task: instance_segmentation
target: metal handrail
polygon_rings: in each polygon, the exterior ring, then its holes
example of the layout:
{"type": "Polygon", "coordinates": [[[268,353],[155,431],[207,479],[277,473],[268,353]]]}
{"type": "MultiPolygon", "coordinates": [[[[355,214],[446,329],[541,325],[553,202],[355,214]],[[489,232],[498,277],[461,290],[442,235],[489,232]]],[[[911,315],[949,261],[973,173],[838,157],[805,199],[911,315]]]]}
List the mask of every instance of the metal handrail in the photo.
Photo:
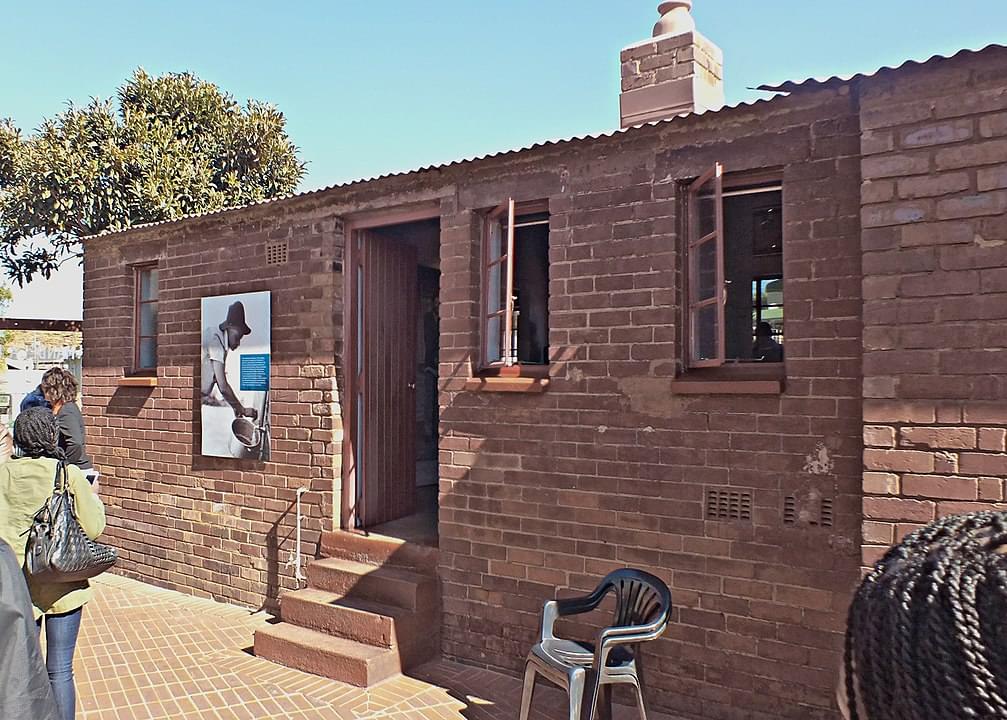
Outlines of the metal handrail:
{"type": "Polygon", "coordinates": [[[301,549],[302,525],[302,510],[301,501],[302,495],[306,493],[308,489],[302,486],[297,489],[296,494],[296,525],[295,548],[290,559],[286,564],[288,567],[294,565],[294,578],[297,589],[302,589],[302,584],[306,586],[307,577],[304,573],[301,549]]]}

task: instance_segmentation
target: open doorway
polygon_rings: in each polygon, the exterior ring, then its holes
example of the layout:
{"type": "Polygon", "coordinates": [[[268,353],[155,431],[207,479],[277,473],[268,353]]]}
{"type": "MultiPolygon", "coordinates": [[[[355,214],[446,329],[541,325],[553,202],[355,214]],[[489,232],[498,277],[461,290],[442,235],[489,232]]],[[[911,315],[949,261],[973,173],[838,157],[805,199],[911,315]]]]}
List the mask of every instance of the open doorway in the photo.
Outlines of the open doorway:
{"type": "Polygon", "coordinates": [[[435,218],[353,231],[351,239],[349,309],[347,325],[350,352],[346,356],[353,366],[349,432],[348,485],[352,490],[346,526],[426,544],[437,544],[438,440],[439,434],[438,379],[439,349],[439,219],[435,218]]]}

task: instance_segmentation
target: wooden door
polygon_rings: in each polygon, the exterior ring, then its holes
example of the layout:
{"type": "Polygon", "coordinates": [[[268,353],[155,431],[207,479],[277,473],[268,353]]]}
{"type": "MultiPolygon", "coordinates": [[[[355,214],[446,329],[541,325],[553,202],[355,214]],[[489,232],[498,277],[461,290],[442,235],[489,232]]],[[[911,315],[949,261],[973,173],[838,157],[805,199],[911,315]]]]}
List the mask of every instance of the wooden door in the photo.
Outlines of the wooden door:
{"type": "Polygon", "coordinates": [[[417,251],[412,245],[383,237],[378,232],[363,232],[359,234],[357,278],[357,339],[356,415],[354,419],[357,453],[356,476],[358,519],[360,526],[370,527],[411,514],[415,511],[416,459],[416,395],[415,391],[417,340],[417,251]]]}

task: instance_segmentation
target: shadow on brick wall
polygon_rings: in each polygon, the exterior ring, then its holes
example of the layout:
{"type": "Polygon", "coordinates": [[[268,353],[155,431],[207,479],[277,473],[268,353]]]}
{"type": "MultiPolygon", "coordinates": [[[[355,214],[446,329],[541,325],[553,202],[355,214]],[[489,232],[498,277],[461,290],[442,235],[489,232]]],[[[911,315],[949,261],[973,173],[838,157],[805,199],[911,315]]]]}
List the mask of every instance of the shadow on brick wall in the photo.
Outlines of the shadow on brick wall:
{"type": "Polygon", "coordinates": [[[279,574],[280,570],[280,544],[294,542],[295,526],[289,523],[285,529],[280,527],[285,518],[294,511],[296,503],[292,503],[289,507],[276,517],[265,536],[266,544],[265,554],[266,564],[266,590],[262,605],[258,610],[266,610],[279,618],[279,597],[281,586],[279,574]]]}
{"type": "Polygon", "coordinates": [[[107,405],[105,413],[112,416],[138,417],[153,393],[154,388],[144,387],[119,387],[113,394],[107,405]]]}

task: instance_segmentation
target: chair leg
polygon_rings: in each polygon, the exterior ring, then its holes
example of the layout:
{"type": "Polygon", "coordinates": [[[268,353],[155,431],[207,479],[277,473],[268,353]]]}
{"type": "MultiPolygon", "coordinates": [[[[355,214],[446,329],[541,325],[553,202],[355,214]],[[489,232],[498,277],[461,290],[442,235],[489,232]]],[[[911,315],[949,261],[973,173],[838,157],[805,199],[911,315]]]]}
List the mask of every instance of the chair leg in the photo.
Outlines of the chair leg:
{"type": "Polygon", "coordinates": [[[634,685],[637,695],[637,703],[640,720],[646,720],[646,707],[644,698],[646,686],[644,668],[644,662],[639,644],[634,647],[634,655],[636,666],[636,682],[634,685]]]}
{"type": "Polygon", "coordinates": [[[526,663],[520,712],[520,720],[528,720],[529,714],[537,679],[537,674],[536,669],[532,663],[526,663]]]}
{"type": "Polygon", "coordinates": [[[641,693],[645,692],[647,686],[645,680],[645,671],[644,660],[639,643],[634,648],[634,655],[636,670],[637,685],[641,693]]]}
{"type": "Polygon", "coordinates": [[[593,711],[583,707],[584,700],[585,680],[585,673],[581,671],[574,673],[570,679],[568,690],[569,700],[569,712],[568,716],[569,720],[581,720],[583,716],[587,720],[593,720],[593,711]]]}
{"type": "Polygon", "coordinates": [[[637,696],[637,702],[638,712],[640,720],[647,720],[646,708],[644,698],[643,689],[639,684],[634,684],[637,696]]]}

